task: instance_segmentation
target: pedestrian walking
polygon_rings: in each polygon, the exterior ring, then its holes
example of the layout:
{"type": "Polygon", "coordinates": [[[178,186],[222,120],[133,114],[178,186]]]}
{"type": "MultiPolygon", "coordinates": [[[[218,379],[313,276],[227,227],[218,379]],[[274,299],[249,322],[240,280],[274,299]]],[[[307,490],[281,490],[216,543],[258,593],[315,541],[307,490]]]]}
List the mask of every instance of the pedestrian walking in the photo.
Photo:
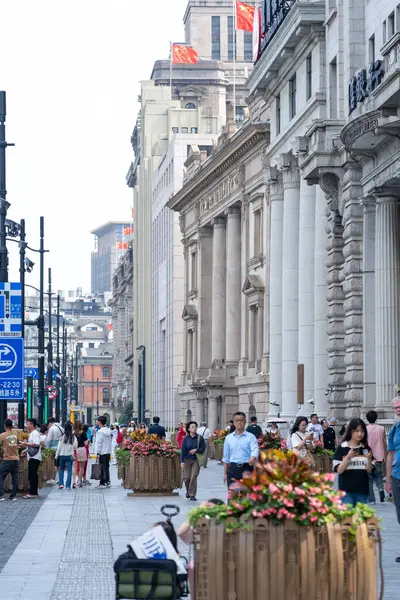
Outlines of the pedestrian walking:
{"type": "MultiPolygon", "coordinates": [[[[59,422],[57,422],[55,418],[53,417],[48,419],[48,431],[46,441],[46,447],[48,448],[57,449],[59,440],[63,434],[64,430],[59,422]]],[[[58,484],[59,480],[59,459],[55,459],[56,479],[55,483],[58,484]]]]}
{"type": "Polygon", "coordinates": [[[104,415],[98,417],[97,423],[99,427],[99,429],[96,435],[96,455],[98,461],[102,467],[101,471],[102,473],[100,482],[97,488],[105,488],[111,486],[110,477],[110,460],[112,448],[112,434],[110,429],[106,426],[107,420],[104,415]]]}
{"type": "Polygon", "coordinates": [[[336,447],[336,434],[334,429],[329,424],[327,419],[322,419],[321,424],[323,431],[323,445],[325,450],[335,451],[336,447]]]}
{"type": "Polygon", "coordinates": [[[385,495],[383,481],[383,466],[387,451],[386,437],[384,427],[377,424],[378,414],[375,410],[369,410],[366,416],[368,423],[366,427],[368,436],[368,444],[371,449],[374,460],[374,468],[369,474],[369,495],[368,499],[369,503],[375,503],[374,482],[378,490],[380,502],[385,502],[385,495]]]}
{"type": "Polygon", "coordinates": [[[77,446],[75,450],[75,457],[76,473],[78,477],[78,487],[82,487],[84,479],[86,475],[86,471],[88,458],[88,446],[89,444],[87,436],[87,426],[80,424],[79,428],[75,428],[74,433],[77,440],[77,446]]]}
{"type": "Polygon", "coordinates": [[[56,453],[56,457],[59,457],[60,461],[59,486],[59,490],[64,488],[64,471],[67,470],[66,489],[71,489],[72,472],[73,464],[75,457],[75,450],[77,447],[77,439],[74,433],[72,423],[68,420],[65,424],[65,430],[59,441],[56,453]]]}
{"type": "Polygon", "coordinates": [[[246,431],[251,433],[258,439],[261,435],[262,437],[262,431],[261,427],[257,424],[257,417],[252,415],[251,420],[251,424],[247,426],[246,431]]]}
{"type": "Polygon", "coordinates": [[[182,447],[183,441],[186,436],[186,427],[184,423],[180,422],[179,424],[179,428],[177,434],[177,441],[180,449],[182,449],[182,447]]]}
{"type": "Polygon", "coordinates": [[[209,451],[209,447],[211,435],[211,431],[210,430],[207,426],[207,422],[203,421],[200,426],[197,430],[197,434],[201,436],[204,440],[205,445],[204,458],[204,468],[207,468],[208,459],[209,451]]]}
{"type": "MultiPolygon", "coordinates": [[[[389,434],[387,447],[388,451],[387,459],[385,487],[388,494],[392,493],[395,506],[398,523],[400,524],[400,398],[396,397],[392,402],[393,409],[395,414],[396,421],[390,430],[389,434]]],[[[400,555],[395,560],[400,564],[400,555]]]]}
{"type": "Polygon", "coordinates": [[[4,423],[4,433],[0,434],[0,443],[2,444],[3,452],[3,460],[0,466],[0,502],[4,501],[4,481],[7,475],[10,474],[12,481],[12,490],[10,496],[10,500],[16,500],[16,498],[18,487],[19,465],[18,438],[16,433],[13,429],[13,423],[11,419],[6,419],[4,423]]]}
{"type": "Polygon", "coordinates": [[[254,463],[258,458],[259,454],[259,447],[256,437],[251,433],[245,430],[246,424],[246,415],[242,412],[236,412],[233,417],[233,423],[236,430],[225,437],[223,456],[222,462],[224,463],[224,483],[227,483],[228,489],[234,480],[240,480],[245,472],[252,471],[254,463]]]}
{"type": "Polygon", "coordinates": [[[315,462],[311,456],[311,451],[314,445],[314,432],[307,432],[308,420],[306,417],[298,416],[290,432],[291,446],[294,451],[303,459],[307,459],[307,460],[311,466],[315,462]]]}
{"type": "Polygon", "coordinates": [[[233,419],[228,422],[228,424],[225,429],[230,433],[236,432],[235,431],[235,427],[233,419]]]}
{"type": "Polygon", "coordinates": [[[47,424],[43,424],[40,428],[40,433],[41,445],[43,448],[46,447],[46,443],[48,430],[48,426],[47,424]]]}
{"type": "Polygon", "coordinates": [[[41,459],[41,443],[40,434],[37,430],[37,422],[35,418],[29,418],[26,423],[26,428],[29,434],[28,441],[23,444],[28,461],[28,469],[29,491],[23,498],[26,499],[33,499],[38,497],[38,471],[41,459]]]}
{"type": "Polygon", "coordinates": [[[373,459],[371,450],[368,444],[368,438],[366,425],[362,419],[355,418],[350,421],[347,427],[342,443],[336,450],[333,463],[333,468],[339,475],[339,489],[346,494],[343,499],[343,503],[354,506],[358,503],[368,503],[369,479],[368,473],[373,469],[373,459]]]}
{"type": "Polygon", "coordinates": [[[147,434],[148,432],[148,431],[147,427],[145,423],[141,423],[140,422],[138,431],[143,434],[147,434]]]}
{"type": "Polygon", "coordinates": [[[160,425],[160,417],[156,416],[154,417],[153,418],[153,424],[149,427],[148,432],[148,433],[153,435],[157,435],[157,437],[161,439],[165,439],[166,437],[166,430],[164,427],[160,425]]]}
{"type": "Polygon", "coordinates": [[[307,432],[312,432],[314,437],[314,440],[319,441],[322,445],[323,443],[323,429],[321,425],[318,420],[318,416],[316,413],[312,413],[310,417],[310,421],[307,427],[307,432]]]}
{"type": "Polygon", "coordinates": [[[197,432],[198,424],[194,421],[189,421],[186,426],[187,434],[182,443],[181,458],[181,466],[183,473],[183,479],[186,489],[186,497],[192,501],[196,501],[197,483],[200,467],[196,454],[203,454],[205,451],[205,445],[204,440],[197,432]]]}
{"type": "Polygon", "coordinates": [[[118,424],[114,424],[110,429],[112,433],[112,464],[116,465],[117,464],[116,455],[116,450],[118,446],[117,437],[118,439],[119,431],[119,426],[118,424]]]}

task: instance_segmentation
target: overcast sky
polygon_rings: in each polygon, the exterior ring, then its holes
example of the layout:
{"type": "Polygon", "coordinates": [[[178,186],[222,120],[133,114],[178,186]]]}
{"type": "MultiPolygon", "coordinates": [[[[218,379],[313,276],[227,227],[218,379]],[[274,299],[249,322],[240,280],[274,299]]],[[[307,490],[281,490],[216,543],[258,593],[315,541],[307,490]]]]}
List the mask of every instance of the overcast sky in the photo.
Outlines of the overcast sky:
{"type": "MultiPolygon", "coordinates": [[[[125,176],[133,156],[130,140],[138,109],[139,80],[150,78],[153,61],[169,57],[169,41],[183,41],[183,16],[187,0],[17,0],[0,0],[0,90],[7,91],[7,141],[15,143],[16,147],[7,149],[7,199],[11,204],[8,215],[14,221],[26,218],[27,242],[34,248],[39,248],[39,215],[45,216],[45,245],[51,252],[46,257],[46,267],[52,267],[54,288],[63,290],[81,287],[90,292],[90,253],[93,247],[92,229],[109,220],[129,219],[132,200],[131,190],[125,185],[125,176]]],[[[10,280],[18,280],[18,245],[10,243],[10,280]]],[[[36,264],[33,274],[28,275],[29,283],[38,286],[39,254],[30,256],[36,264]]]]}

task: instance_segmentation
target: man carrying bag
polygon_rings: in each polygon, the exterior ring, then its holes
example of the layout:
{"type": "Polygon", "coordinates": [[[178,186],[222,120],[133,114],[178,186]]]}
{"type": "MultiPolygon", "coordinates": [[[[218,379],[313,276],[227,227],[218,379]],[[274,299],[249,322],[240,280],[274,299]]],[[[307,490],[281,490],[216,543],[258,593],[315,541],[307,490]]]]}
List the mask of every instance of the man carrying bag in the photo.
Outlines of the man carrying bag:
{"type": "Polygon", "coordinates": [[[95,446],[96,448],[97,464],[92,466],[92,474],[92,478],[100,480],[99,488],[111,487],[110,476],[110,460],[112,448],[112,432],[106,425],[107,421],[105,416],[99,416],[97,422],[99,429],[96,436],[96,442],[95,446]],[[100,469],[100,477],[98,477],[99,473],[97,467],[100,469]]]}

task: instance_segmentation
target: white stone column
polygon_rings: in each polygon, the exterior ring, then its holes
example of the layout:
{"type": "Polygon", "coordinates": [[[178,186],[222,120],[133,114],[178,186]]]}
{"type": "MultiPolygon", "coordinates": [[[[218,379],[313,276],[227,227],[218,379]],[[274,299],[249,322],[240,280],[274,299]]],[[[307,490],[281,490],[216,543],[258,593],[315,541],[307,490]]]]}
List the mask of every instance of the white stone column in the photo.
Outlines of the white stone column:
{"type": "Polygon", "coordinates": [[[293,161],[289,168],[284,168],[283,173],[284,202],[283,215],[283,268],[282,291],[282,417],[293,418],[297,412],[297,388],[298,354],[298,292],[299,270],[299,218],[300,196],[300,175],[298,167],[293,161]]]}
{"type": "Polygon", "coordinates": [[[189,332],[188,330],[188,353],[187,357],[188,367],[188,375],[192,375],[193,371],[193,333],[191,329],[189,332]]]}
{"type": "Polygon", "coordinates": [[[226,242],[225,219],[217,217],[214,221],[213,242],[213,257],[212,280],[212,361],[220,361],[225,358],[225,311],[226,307],[225,303],[226,287],[226,242]]]}
{"type": "Polygon", "coordinates": [[[213,397],[209,397],[208,402],[208,425],[209,429],[213,432],[217,427],[218,421],[218,415],[217,398],[213,397]]]}
{"type": "Polygon", "coordinates": [[[240,358],[241,315],[240,309],[241,307],[241,212],[239,208],[233,207],[228,209],[226,231],[226,339],[226,345],[225,358],[226,362],[238,362],[240,358]]]}
{"type": "Polygon", "coordinates": [[[194,375],[198,367],[198,340],[197,329],[193,329],[193,339],[192,337],[193,345],[193,363],[192,372],[194,375]]]}
{"type": "Polygon", "coordinates": [[[196,400],[196,413],[195,417],[199,425],[204,419],[204,399],[202,398],[197,397],[196,400]]]}
{"type": "Polygon", "coordinates": [[[185,321],[183,323],[184,332],[183,330],[184,335],[183,340],[183,373],[186,376],[188,368],[188,358],[187,354],[188,350],[188,336],[187,325],[185,321]]]}
{"type": "Polygon", "coordinates": [[[257,309],[256,328],[257,328],[256,347],[256,360],[261,360],[263,355],[264,325],[264,309],[263,305],[259,305],[257,309]]]}
{"type": "Polygon", "coordinates": [[[394,395],[393,385],[400,383],[400,203],[398,198],[390,197],[378,197],[376,211],[375,279],[376,377],[376,395],[377,405],[389,405],[394,395]]]}
{"type": "Polygon", "coordinates": [[[328,325],[327,318],[328,308],[327,295],[328,269],[327,265],[328,261],[328,257],[326,235],[326,200],[325,195],[320,186],[316,186],[315,223],[315,243],[314,266],[314,390],[315,412],[322,416],[328,416],[328,403],[329,397],[325,395],[328,385],[328,325]]]}
{"type": "Polygon", "coordinates": [[[364,215],[363,238],[363,343],[364,347],[363,360],[364,386],[364,407],[373,408],[377,402],[376,391],[376,375],[375,352],[376,343],[375,334],[375,230],[376,204],[375,198],[371,197],[363,198],[364,215]]]}
{"type": "Polygon", "coordinates": [[[249,366],[252,367],[254,366],[256,358],[255,354],[256,340],[255,335],[256,337],[256,308],[251,305],[249,313],[249,366]]]}
{"type": "Polygon", "coordinates": [[[314,397],[314,258],[315,236],[315,186],[308,186],[306,180],[301,180],[300,185],[299,241],[298,251],[299,255],[299,263],[298,300],[298,363],[304,365],[304,401],[314,397]]]}
{"type": "Polygon", "coordinates": [[[267,168],[266,179],[269,186],[269,192],[271,208],[270,223],[270,275],[269,279],[270,301],[270,374],[270,399],[269,416],[276,416],[280,411],[282,396],[282,265],[283,243],[283,192],[281,174],[273,167],[267,168]]]}
{"type": "MultiPolygon", "coordinates": [[[[248,269],[248,251],[249,239],[248,229],[249,225],[248,220],[248,206],[249,204],[247,196],[243,196],[241,210],[241,285],[243,285],[247,275],[248,269]]],[[[245,294],[241,293],[241,305],[240,309],[241,313],[241,348],[240,357],[242,365],[239,367],[239,371],[244,368],[244,366],[248,359],[248,324],[249,320],[248,307],[248,299],[245,294]]]]}

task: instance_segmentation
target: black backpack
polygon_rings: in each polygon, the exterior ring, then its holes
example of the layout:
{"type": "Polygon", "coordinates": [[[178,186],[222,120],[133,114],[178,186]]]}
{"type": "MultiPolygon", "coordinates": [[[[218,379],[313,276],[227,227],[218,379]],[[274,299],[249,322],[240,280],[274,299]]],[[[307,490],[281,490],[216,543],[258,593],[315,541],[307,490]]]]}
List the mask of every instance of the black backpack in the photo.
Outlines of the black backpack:
{"type": "Polygon", "coordinates": [[[178,600],[181,594],[177,572],[177,566],[175,561],[167,559],[158,560],[154,559],[138,559],[130,546],[128,546],[128,551],[119,556],[114,565],[114,570],[116,578],[116,600],[123,599],[146,600],[178,600]]]}

